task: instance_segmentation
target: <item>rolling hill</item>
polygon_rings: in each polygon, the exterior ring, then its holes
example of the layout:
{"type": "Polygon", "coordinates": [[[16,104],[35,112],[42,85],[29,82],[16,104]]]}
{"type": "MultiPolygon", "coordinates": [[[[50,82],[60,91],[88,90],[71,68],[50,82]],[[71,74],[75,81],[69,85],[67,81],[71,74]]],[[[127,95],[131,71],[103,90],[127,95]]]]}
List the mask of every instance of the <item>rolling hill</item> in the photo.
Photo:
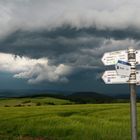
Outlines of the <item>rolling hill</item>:
{"type": "Polygon", "coordinates": [[[73,93],[67,96],[66,95],[67,99],[74,101],[78,103],[99,103],[110,102],[114,99],[112,97],[102,94],[101,94],[94,92],[75,92],[77,93],[73,93]]]}

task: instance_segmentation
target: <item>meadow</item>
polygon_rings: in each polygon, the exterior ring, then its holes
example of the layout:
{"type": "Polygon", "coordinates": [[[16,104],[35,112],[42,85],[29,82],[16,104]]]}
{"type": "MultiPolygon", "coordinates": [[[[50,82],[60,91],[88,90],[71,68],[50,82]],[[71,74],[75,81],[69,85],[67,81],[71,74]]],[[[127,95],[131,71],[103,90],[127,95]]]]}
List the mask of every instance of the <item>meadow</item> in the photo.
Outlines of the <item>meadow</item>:
{"type": "MultiPolygon", "coordinates": [[[[75,104],[70,102],[66,100],[49,98],[42,98],[32,99],[28,98],[22,99],[6,99],[0,100],[0,140],[131,140],[130,123],[130,107],[128,103],[96,104],[75,104]],[[40,102],[40,104],[36,103],[40,102]]],[[[138,116],[140,111],[140,104],[137,104],[138,110],[138,116]]],[[[138,123],[140,121],[140,117],[138,117],[138,123]]],[[[140,138],[140,129],[139,130],[139,140],[140,138]]],[[[140,127],[140,122],[139,126],[140,127]]]]}

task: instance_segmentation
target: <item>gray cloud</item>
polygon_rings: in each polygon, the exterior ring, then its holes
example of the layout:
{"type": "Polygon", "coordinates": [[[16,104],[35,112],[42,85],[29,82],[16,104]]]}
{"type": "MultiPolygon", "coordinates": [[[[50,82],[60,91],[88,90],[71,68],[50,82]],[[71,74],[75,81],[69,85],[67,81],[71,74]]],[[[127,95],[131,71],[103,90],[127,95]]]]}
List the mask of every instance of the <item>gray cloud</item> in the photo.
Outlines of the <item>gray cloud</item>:
{"type": "Polygon", "coordinates": [[[93,66],[97,65],[96,66],[100,64],[100,59],[105,51],[112,51],[120,49],[127,49],[127,47],[132,46],[139,48],[139,44],[140,44],[139,40],[131,37],[119,38],[114,38],[117,36],[111,36],[107,38],[102,35],[103,36],[96,36],[96,32],[92,34],[88,34],[88,32],[83,32],[83,34],[73,30],[74,37],[70,36],[69,35],[68,37],[66,32],[63,36],[63,32],[59,34],[48,34],[48,32],[38,33],[20,32],[13,34],[0,42],[0,51],[17,54],[18,55],[26,55],[30,57],[38,58],[45,57],[49,58],[51,60],[50,63],[56,63],[54,64],[64,63],[70,65],[79,66],[77,65],[93,66]]]}
{"type": "Polygon", "coordinates": [[[95,28],[99,30],[122,30],[130,28],[139,30],[140,28],[139,12],[140,12],[139,8],[140,4],[139,0],[124,0],[120,1],[114,0],[110,0],[106,1],[102,0],[86,0],[88,1],[80,0],[70,0],[72,1],[64,0],[39,0],[41,1],[35,0],[12,0],[14,1],[6,0],[0,0],[0,16],[1,14],[0,27],[1,27],[0,36],[5,36],[15,31],[20,30],[27,31],[38,30],[42,29],[53,30],[64,25],[68,25],[73,28],[79,29],[86,28],[95,28]]]}
{"type": "MultiPolygon", "coordinates": [[[[139,11],[140,2],[137,0],[129,1],[131,0],[124,0],[120,1],[114,0],[110,0],[106,1],[102,0],[70,0],[72,1],[64,0],[21,0],[0,0],[0,28],[1,26],[0,35],[0,51],[2,52],[15,54],[16,55],[27,56],[33,59],[40,59],[46,56],[49,60],[49,69],[43,66],[37,65],[31,69],[27,71],[20,72],[15,75],[16,78],[29,78],[29,82],[32,83],[42,81],[48,79],[48,81],[68,81],[67,77],[65,77],[65,71],[63,76],[60,74],[56,75],[55,71],[62,63],[66,66],[75,68],[75,70],[79,68],[88,70],[92,68],[94,69],[94,73],[98,73],[99,76],[102,71],[102,64],[100,60],[102,56],[105,51],[112,51],[120,49],[126,49],[130,46],[134,46],[135,48],[139,49],[140,45],[140,28],[139,11]],[[47,70],[49,74],[45,75],[47,70]]],[[[70,71],[67,75],[71,74],[70,71]]],[[[65,69],[64,67],[61,68],[65,69]]]]}

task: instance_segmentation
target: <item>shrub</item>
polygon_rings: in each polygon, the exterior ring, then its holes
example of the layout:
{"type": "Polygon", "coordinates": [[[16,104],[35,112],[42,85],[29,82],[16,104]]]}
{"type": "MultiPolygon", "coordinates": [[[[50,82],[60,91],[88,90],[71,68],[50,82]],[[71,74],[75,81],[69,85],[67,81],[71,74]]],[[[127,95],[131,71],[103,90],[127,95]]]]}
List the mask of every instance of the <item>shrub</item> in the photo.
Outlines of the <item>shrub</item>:
{"type": "Polygon", "coordinates": [[[13,107],[22,107],[24,105],[18,104],[13,107]]]}
{"type": "Polygon", "coordinates": [[[11,107],[8,105],[4,105],[4,107],[11,107]]]}
{"type": "Polygon", "coordinates": [[[36,106],[41,106],[41,104],[42,103],[38,102],[37,101],[36,106]]]}
{"type": "Polygon", "coordinates": [[[46,103],[49,105],[55,105],[55,103],[51,102],[46,103]]]}
{"type": "Polygon", "coordinates": [[[24,104],[32,102],[30,101],[32,100],[28,100],[21,102],[24,104]]]}

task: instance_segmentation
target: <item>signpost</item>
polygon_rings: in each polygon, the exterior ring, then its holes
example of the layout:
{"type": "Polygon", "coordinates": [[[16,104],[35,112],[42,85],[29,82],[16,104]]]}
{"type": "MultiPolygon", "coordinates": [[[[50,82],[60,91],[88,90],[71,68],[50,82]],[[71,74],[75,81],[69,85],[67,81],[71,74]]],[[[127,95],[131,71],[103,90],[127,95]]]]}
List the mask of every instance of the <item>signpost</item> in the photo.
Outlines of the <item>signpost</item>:
{"type": "Polygon", "coordinates": [[[137,116],[136,101],[136,51],[134,49],[130,48],[129,50],[128,48],[128,61],[131,65],[131,73],[129,78],[130,92],[130,98],[131,102],[130,104],[131,106],[130,105],[131,110],[130,108],[131,114],[131,132],[132,140],[137,140],[137,116]]]}
{"type": "Polygon", "coordinates": [[[130,98],[131,104],[130,102],[131,108],[130,106],[131,116],[131,134],[132,140],[137,140],[137,118],[136,101],[136,84],[139,85],[140,83],[140,71],[136,72],[136,64],[140,64],[140,50],[135,51],[133,48],[128,48],[130,49],[126,50],[111,52],[105,53],[101,59],[105,66],[106,65],[116,65],[116,71],[105,71],[105,72],[102,77],[102,78],[106,84],[123,84],[128,83],[130,86],[130,98]]]}

